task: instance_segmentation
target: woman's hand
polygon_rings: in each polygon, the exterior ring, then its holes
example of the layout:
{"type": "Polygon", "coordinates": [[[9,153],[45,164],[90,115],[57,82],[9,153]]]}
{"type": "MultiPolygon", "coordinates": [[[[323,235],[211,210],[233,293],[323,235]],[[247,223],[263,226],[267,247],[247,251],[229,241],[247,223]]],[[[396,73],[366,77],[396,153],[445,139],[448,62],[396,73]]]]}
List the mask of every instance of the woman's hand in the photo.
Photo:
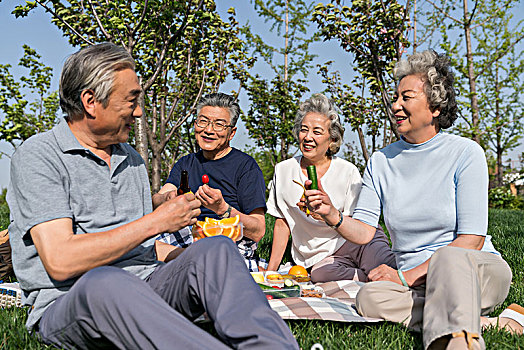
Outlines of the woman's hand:
{"type": "Polygon", "coordinates": [[[369,281],[390,281],[402,285],[402,283],[398,275],[398,271],[385,264],[382,264],[369,272],[368,277],[369,281]]]}
{"type": "MultiPolygon", "coordinates": [[[[306,190],[305,195],[305,201],[301,201],[296,205],[306,205],[311,212],[313,217],[316,218],[313,214],[318,214],[326,223],[330,225],[334,225],[340,220],[340,216],[339,212],[333,205],[329,197],[322,187],[320,179],[318,181],[318,190],[306,190]]],[[[307,179],[305,183],[307,189],[311,185],[312,181],[307,179]]]]}

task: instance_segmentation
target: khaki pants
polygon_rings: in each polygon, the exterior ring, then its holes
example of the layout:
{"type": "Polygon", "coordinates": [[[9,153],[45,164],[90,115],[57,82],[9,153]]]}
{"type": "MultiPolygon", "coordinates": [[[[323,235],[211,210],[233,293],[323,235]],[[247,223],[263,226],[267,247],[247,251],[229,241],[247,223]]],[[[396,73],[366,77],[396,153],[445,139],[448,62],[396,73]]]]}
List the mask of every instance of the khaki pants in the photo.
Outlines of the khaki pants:
{"type": "Polygon", "coordinates": [[[361,288],[356,298],[356,305],[359,312],[362,316],[383,318],[389,321],[401,323],[414,330],[423,331],[423,342],[426,349],[438,338],[456,332],[465,331],[480,334],[480,316],[488,314],[504,301],[509,291],[512,275],[511,271],[508,265],[501,257],[494,254],[475,250],[446,246],[434,253],[429,264],[425,287],[408,288],[389,281],[372,282],[365,285],[361,288]]]}

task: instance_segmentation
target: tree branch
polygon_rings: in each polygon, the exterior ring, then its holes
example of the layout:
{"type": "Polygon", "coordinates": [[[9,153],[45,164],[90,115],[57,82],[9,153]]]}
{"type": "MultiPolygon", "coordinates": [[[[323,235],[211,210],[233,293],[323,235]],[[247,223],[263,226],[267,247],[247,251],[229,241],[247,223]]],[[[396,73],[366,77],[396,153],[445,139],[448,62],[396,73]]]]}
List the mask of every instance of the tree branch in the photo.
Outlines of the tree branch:
{"type": "Polygon", "coordinates": [[[113,37],[107,33],[99,18],[95,8],[91,0],[88,0],[88,2],[91,7],[92,12],[99,27],[102,32],[108,41],[112,42],[113,37]]]}
{"type": "Polygon", "coordinates": [[[475,80],[480,76],[485,73],[485,72],[493,63],[497,61],[503,57],[519,42],[523,39],[524,39],[524,34],[522,34],[517,40],[510,45],[509,45],[507,49],[501,52],[497,49],[498,54],[496,55],[489,61],[485,64],[483,69],[477,74],[475,75],[474,80],[475,80]]]}
{"type": "Polygon", "coordinates": [[[68,23],[59,15],[39,0],[35,1],[41,6],[54,17],[58,19],[60,21],[78,37],[89,45],[94,45],[94,43],[85,38],[78,32],[68,23]]]}
{"type": "Polygon", "coordinates": [[[427,0],[431,5],[445,16],[458,23],[462,25],[464,25],[464,23],[462,21],[458,20],[451,16],[446,12],[435,4],[435,3],[430,0],[427,0]]]}
{"type": "MultiPolygon", "coordinates": [[[[143,87],[143,90],[146,91],[150,88],[158,76],[160,72],[162,66],[168,49],[174,41],[178,39],[182,35],[187,25],[190,11],[190,7],[189,5],[184,18],[181,24],[176,33],[171,36],[168,41],[164,46],[159,56],[155,70],[152,76],[151,76],[143,87]]],[[[205,0],[200,0],[196,10],[197,11],[202,8],[203,2],[205,0]]]]}

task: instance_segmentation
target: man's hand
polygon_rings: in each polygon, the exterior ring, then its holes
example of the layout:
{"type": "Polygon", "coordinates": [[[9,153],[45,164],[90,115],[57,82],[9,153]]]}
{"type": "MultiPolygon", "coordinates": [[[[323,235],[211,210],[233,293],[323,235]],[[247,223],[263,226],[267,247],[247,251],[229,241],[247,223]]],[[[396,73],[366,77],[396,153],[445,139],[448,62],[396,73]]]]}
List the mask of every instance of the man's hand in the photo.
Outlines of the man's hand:
{"type": "Polygon", "coordinates": [[[370,271],[368,275],[368,279],[371,281],[389,281],[402,285],[402,283],[398,275],[398,271],[394,269],[387,265],[383,264],[370,271]]]}
{"type": "Polygon", "coordinates": [[[197,216],[200,215],[200,210],[201,202],[191,193],[187,193],[178,197],[173,191],[166,194],[168,199],[153,212],[155,219],[160,226],[159,229],[160,232],[174,232],[186,226],[195,224],[197,220],[197,216]]]}
{"type": "Polygon", "coordinates": [[[223,214],[228,210],[228,205],[225,201],[220,190],[212,188],[206,184],[200,186],[196,193],[196,197],[201,203],[204,207],[215,212],[218,216],[223,214]]]}

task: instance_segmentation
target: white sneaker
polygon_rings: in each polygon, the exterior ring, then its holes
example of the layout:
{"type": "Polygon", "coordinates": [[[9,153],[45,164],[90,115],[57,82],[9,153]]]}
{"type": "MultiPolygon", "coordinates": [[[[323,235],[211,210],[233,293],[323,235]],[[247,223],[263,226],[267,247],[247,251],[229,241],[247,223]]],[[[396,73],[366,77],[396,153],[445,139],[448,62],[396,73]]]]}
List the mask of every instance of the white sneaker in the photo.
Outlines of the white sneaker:
{"type": "Polygon", "coordinates": [[[2,309],[11,307],[15,306],[16,307],[21,307],[21,301],[22,291],[20,287],[18,282],[13,283],[0,283],[0,308],[2,309]]]}

